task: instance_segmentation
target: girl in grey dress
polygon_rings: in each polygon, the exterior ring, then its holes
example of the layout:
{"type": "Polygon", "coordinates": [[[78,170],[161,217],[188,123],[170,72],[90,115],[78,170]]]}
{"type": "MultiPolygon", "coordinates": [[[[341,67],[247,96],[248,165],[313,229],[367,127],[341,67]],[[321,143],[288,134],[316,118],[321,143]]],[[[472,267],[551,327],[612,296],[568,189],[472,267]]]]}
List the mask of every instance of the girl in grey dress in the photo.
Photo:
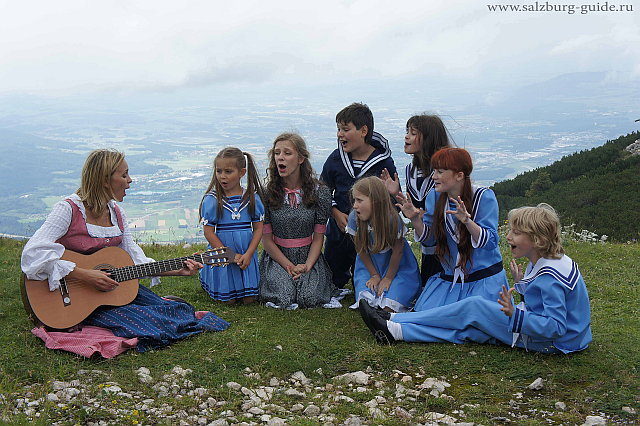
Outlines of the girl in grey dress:
{"type": "Polygon", "coordinates": [[[331,198],[329,189],[318,181],[309,161],[309,153],[303,138],[295,133],[283,133],[276,138],[269,153],[268,179],[264,196],[265,212],[265,220],[262,240],[264,249],[259,262],[260,272],[260,300],[269,306],[288,309],[317,307],[328,303],[331,299],[333,288],[331,273],[322,253],[322,249],[326,224],[331,208],[331,198]]]}

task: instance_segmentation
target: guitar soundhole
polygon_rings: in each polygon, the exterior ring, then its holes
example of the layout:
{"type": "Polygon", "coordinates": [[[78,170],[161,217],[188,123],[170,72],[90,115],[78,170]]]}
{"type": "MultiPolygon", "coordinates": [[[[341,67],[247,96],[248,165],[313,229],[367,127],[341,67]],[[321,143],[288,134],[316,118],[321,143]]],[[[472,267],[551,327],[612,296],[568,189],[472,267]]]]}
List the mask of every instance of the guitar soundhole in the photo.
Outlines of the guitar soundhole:
{"type": "Polygon", "coordinates": [[[99,264],[101,265],[97,265],[93,268],[96,270],[101,270],[105,272],[107,272],[113,268],[113,266],[108,264],[99,264]]]}

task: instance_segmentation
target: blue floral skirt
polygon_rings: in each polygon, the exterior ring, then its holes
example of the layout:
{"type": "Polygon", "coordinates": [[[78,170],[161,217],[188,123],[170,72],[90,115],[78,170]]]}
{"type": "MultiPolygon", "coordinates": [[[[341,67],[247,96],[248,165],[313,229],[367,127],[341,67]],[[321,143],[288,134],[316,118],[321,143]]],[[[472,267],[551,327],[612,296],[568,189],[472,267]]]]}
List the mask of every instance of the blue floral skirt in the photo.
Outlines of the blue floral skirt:
{"type": "Polygon", "coordinates": [[[137,297],[129,304],[119,307],[101,307],[94,312],[82,323],[110,329],[116,336],[130,338],[138,338],[137,350],[141,352],[165,346],[182,339],[206,331],[223,331],[231,324],[210,312],[200,319],[195,318],[195,309],[189,304],[163,299],[145,286],[140,285],[137,297]]]}

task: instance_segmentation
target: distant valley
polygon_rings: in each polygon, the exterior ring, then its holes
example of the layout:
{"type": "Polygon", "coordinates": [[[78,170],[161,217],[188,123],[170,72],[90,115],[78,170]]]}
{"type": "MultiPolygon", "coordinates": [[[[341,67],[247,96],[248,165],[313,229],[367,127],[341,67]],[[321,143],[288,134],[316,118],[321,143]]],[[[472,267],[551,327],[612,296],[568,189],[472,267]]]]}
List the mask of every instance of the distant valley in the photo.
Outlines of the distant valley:
{"type": "Polygon", "coordinates": [[[638,107],[630,100],[640,98],[640,85],[605,85],[604,75],[575,75],[568,81],[551,81],[538,87],[525,87],[508,96],[482,97],[477,93],[457,92],[441,93],[426,86],[420,90],[404,90],[399,86],[378,89],[365,99],[353,92],[334,96],[336,91],[316,89],[305,96],[302,89],[281,93],[267,89],[236,99],[230,93],[149,95],[71,99],[0,98],[0,199],[4,207],[0,213],[0,233],[28,237],[39,227],[53,204],[76,189],[82,164],[88,151],[100,147],[111,147],[125,152],[134,181],[123,204],[136,237],[144,242],[203,241],[197,208],[211,176],[211,163],[216,153],[225,146],[237,146],[255,155],[263,177],[266,164],[266,154],[274,137],[282,131],[298,131],[305,137],[312,153],[312,162],[318,174],[325,159],[335,147],[335,112],[353,100],[365,100],[374,112],[376,129],[389,139],[398,170],[411,160],[403,151],[404,124],[410,115],[424,111],[436,112],[442,116],[456,143],[472,151],[475,164],[473,179],[480,184],[490,184],[551,163],[568,154],[604,144],[608,140],[637,129],[638,107]]]}

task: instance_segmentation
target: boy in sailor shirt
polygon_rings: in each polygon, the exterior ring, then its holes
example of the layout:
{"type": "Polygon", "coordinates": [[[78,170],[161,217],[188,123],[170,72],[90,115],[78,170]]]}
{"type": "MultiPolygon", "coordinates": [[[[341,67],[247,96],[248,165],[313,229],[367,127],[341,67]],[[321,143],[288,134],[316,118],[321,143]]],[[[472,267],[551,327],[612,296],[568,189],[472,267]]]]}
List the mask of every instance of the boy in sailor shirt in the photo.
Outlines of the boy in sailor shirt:
{"type": "Polygon", "coordinates": [[[334,285],[339,289],[345,286],[351,277],[356,257],[356,252],[350,235],[346,234],[347,217],[351,209],[350,191],[355,181],[366,176],[379,176],[384,168],[393,176],[396,170],[387,141],[382,135],[373,131],[374,127],[373,115],[366,104],[353,103],[340,111],[336,116],[338,148],[331,153],[325,162],[320,179],[328,186],[332,193],[332,210],[326,232],[325,257],[332,271],[334,285]]]}

